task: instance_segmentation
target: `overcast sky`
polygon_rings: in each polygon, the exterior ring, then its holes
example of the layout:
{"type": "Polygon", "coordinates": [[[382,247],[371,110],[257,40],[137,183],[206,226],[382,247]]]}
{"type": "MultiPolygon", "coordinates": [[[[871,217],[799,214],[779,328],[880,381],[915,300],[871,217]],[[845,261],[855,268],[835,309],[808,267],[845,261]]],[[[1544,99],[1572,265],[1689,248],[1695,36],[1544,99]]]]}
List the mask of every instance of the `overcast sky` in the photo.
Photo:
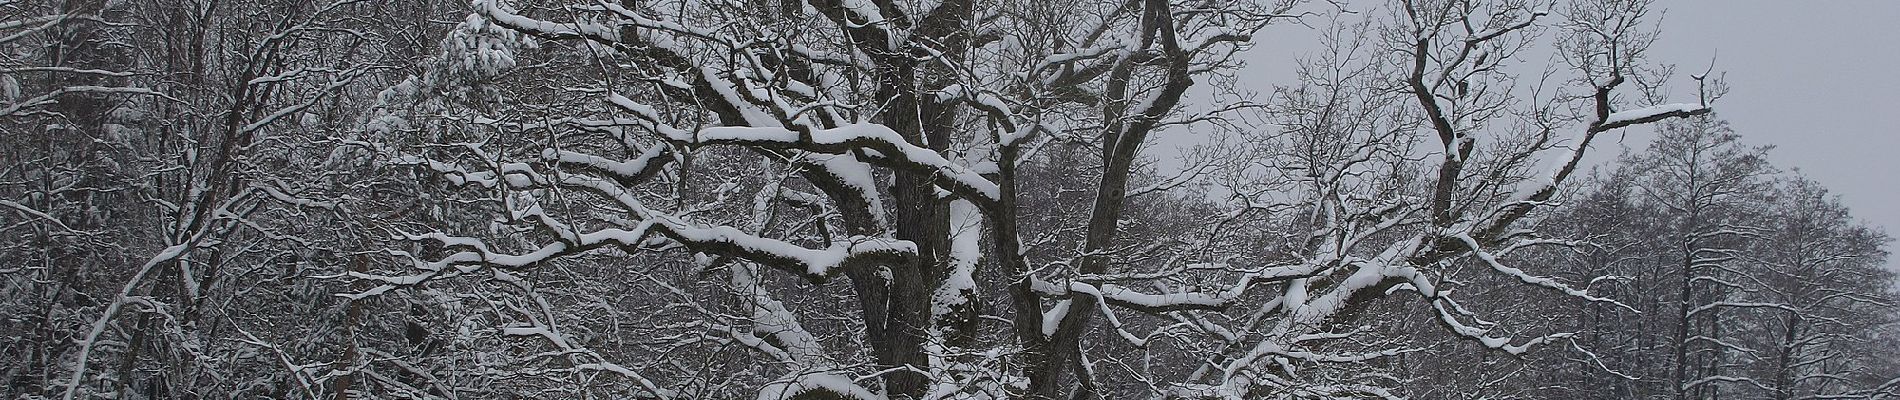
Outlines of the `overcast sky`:
{"type": "MultiPolygon", "coordinates": [[[[1900,238],[1900,144],[1900,0],[1658,0],[1655,6],[1664,10],[1661,38],[1649,52],[1652,61],[1679,65],[1675,81],[1688,82],[1688,74],[1702,72],[1713,56],[1717,72],[1725,72],[1732,91],[1715,105],[1718,113],[1750,144],[1776,146],[1769,159],[1782,169],[1796,169],[1837,193],[1858,217],[1900,238]]],[[[1292,56],[1305,56],[1320,46],[1316,33],[1298,26],[1279,26],[1266,32],[1248,57],[1250,64],[1242,74],[1243,85],[1265,94],[1273,85],[1293,83],[1292,56]]],[[[1628,131],[1624,145],[1640,150],[1652,136],[1648,131],[1628,131]]],[[[1596,160],[1613,160],[1619,143],[1604,141],[1596,160]]],[[[1694,101],[1694,93],[1674,93],[1673,101],[1694,101]]]]}
{"type": "Polygon", "coordinates": [[[1726,71],[1733,90],[1715,108],[1747,142],[1776,145],[1769,158],[1783,168],[1796,168],[1841,195],[1856,215],[1900,237],[1900,138],[1900,0],[1664,0],[1657,3],[1669,10],[1663,22],[1663,35],[1650,54],[1659,61],[1681,64],[1685,70],[1706,64],[1714,56],[1717,70],[1726,71]]]}

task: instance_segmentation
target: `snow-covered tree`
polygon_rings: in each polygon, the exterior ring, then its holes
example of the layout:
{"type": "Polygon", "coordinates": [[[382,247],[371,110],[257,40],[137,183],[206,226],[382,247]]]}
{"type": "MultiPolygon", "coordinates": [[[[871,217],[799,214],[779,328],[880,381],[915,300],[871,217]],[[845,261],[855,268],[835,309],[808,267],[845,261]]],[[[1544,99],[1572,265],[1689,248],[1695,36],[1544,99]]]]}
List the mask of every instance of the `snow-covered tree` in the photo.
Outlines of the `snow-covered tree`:
{"type": "Polygon", "coordinates": [[[1853,220],[1847,209],[1816,182],[1799,177],[1781,181],[1758,244],[1742,257],[1757,265],[1762,280],[1759,298],[1778,307],[1756,309],[1747,317],[1742,335],[1759,350],[1756,373],[1775,399],[1788,399],[1837,396],[1850,397],[1890,378],[1893,371],[1881,371],[1869,357],[1880,357],[1881,349],[1874,344],[1880,329],[1891,323],[1896,302],[1892,292],[1895,272],[1885,268],[1886,253],[1879,247],[1889,240],[1884,235],[1853,220]]]}
{"type": "Polygon", "coordinates": [[[1644,2],[1399,2],[1357,31],[1342,31],[1331,76],[1317,70],[1272,115],[1283,134],[1252,141],[1255,151],[1206,159],[1208,168],[1225,159],[1230,196],[1207,209],[1170,214],[1194,222],[1137,229],[1156,220],[1128,213],[1180,181],[1139,168],[1151,137],[1199,132],[1253,133],[1240,117],[1258,105],[1226,102],[1190,109],[1183,104],[1191,85],[1225,83],[1239,66],[1234,56],[1271,22],[1308,17],[1313,4],[1232,2],[674,2],[510,3],[482,0],[430,69],[389,91],[370,128],[391,141],[378,151],[392,163],[435,172],[449,183],[442,224],[405,227],[407,269],[353,274],[373,286],[350,296],[365,298],[471,274],[513,286],[510,296],[536,297],[542,282],[602,279],[599,275],[543,274],[578,260],[627,260],[619,273],[650,277],[686,315],[660,326],[672,338],[604,353],[564,326],[583,323],[542,306],[503,312],[498,332],[551,349],[526,358],[532,370],[581,376],[610,371],[646,397],[742,392],[768,398],[820,395],[859,398],[1260,397],[1391,396],[1390,383],[1328,378],[1309,365],[1362,365],[1409,350],[1362,328],[1361,310],[1385,297],[1418,302],[1435,328],[1512,355],[1568,334],[1553,332],[1510,338],[1459,304],[1451,266],[1469,262],[1517,284],[1593,301],[1611,301],[1500,261],[1517,250],[1549,244],[1524,226],[1570,180],[1594,138],[1615,129],[1708,112],[1705,104],[1632,104],[1617,93],[1650,76],[1640,53],[1654,35],[1643,30],[1644,2]],[[1556,94],[1526,92],[1503,67],[1537,45],[1562,50],[1576,75],[1556,94]],[[695,360],[749,360],[730,381],[695,378],[710,363],[667,358],[690,353],[695,360]],[[1085,206],[1042,206],[1037,184],[1078,183],[1048,196],[1084,200],[1085,206]],[[739,345],[754,354],[727,354],[712,343],[739,345]]]}
{"type": "Polygon", "coordinates": [[[1667,96],[1672,69],[1647,61],[1661,11],[1645,0],[457,0],[391,1],[0,0],[0,398],[748,398],[765,399],[1878,398],[1900,394],[1900,365],[1882,358],[1899,328],[1882,233],[1860,224],[1816,183],[1778,172],[1710,113],[1722,83],[1696,74],[1693,100],[1667,96]],[[1617,135],[1654,144],[1592,174],[1587,159],[1617,135]],[[1263,55],[1281,27],[1319,32],[1317,52],[1263,55]],[[1296,58],[1296,80],[1260,83],[1243,59],[1296,58]]]}
{"type": "Polygon", "coordinates": [[[332,293],[347,288],[308,276],[342,273],[336,254],[362,250],[362,226],[335,206],[358,180],[321,161],[337,145],[327,132],[359,124],[351,117],[367,104],[344,101],[384,82],[370,82],[406,62],[386,51],[400,46],[382,35],[391,7],[362,1],[289,2],[59,1],[0,1],[0,162],[0,222],[4,222],[0,306],[4,308],[6,396],[24,398],[235,396],[283,397],[310,390],[324,372],[305,368],[339,356],[332,293]]]}
{"type": "Polygon", "coordinates": [[[1665,125],[1649,150],[1639,155],[1634,165],[1645,171],[1636,176],[1644,204],[1667,210],[1663,215],[1669,219],[1665,241],[1656,244],[1670,250],[1663,257],[1678,276],[1673,280],[1677,286],[1672,360],[1675,398],[1714,398],[1723,383],[1755,383],[1749,378],[1726,371],[1735,356],[1754,351],[1740,346],[1725,331],[1734,329],[1725,325],[1722,314],[1739,308],[1784,306],[1779,303],[1748,302],[1746,295],[1759,287],[1750,280],[1760,279],[1742,265],[1740,257],[1750,237],[1760,233],[1760,196],[1766,194],[1768,175],[1774,172],[1763,157],[1766,148],[1744,146],[1724,122],[1708,116],[1665,125]]]}

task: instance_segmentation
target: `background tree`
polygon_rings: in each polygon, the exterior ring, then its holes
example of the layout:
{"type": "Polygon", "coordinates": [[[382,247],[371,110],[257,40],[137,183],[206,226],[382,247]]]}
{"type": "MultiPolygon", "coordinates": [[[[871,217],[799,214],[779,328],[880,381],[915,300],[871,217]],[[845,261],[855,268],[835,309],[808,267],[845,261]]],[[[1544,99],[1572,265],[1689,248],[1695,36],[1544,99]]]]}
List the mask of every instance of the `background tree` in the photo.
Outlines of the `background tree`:
{"type": "Polygon", "coordinates": [[[337,145],[328,132],[359,123],[351,117],[365,105],[349,99],[369,95],[381,76],[413,60],[398,58],[402,47],[383,36],[398,19],[428,13],[426,5],[398,6],[361,1],[281,2],[12,1],[0,4],[1,65],[0,149],[0,205],[7,206],[3,257],[13,266],[4,274],[7,341],[7,394],[24,398],[318,395],[325,372],[307,367],[351,356],[344,314],[328,294],[345,288],[316,276],[342,274],[350,254],[366,251],[362,220],[336,207],[361,181],[322,159],[337,145]]]}

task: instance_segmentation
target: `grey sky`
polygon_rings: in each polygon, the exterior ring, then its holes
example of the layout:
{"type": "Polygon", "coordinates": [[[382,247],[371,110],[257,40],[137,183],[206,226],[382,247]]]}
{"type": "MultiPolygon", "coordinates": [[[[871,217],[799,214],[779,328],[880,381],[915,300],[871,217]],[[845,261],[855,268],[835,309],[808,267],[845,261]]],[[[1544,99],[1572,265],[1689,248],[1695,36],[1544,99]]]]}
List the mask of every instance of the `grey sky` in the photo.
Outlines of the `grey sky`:
{"type": "Polygon", "coordinates": [[[1684,70],[1699,70],[1714,56],[1717,70],[1726,72],[1733,91],[1716,105],[1718,111],[1748,143],[1776,145],[1769,158],[1782,168],[1797,168],[1841,196],[1857,215],[1900,236],[1900,167],[1900,0],[1819,1],[1769,0],[1663,0],[1657,4],[1669,10],[1663,22],[1663,36],[1649,54],[1660,62],[1681,64],[1684,70]]]}
{"type": "MultiPolygon", "coordinates": [[[[1838,194],[1857,216],[1900,237],[1900,142],[1900,0],[1658,0],[1655,7],[1664,9],[1661,40],[1648,52],[1653,62],[1679,65],[1674,81],[1687,82],[1689,73],[1700,73],[1714,56],[1716,71],[1725,72],[1732,91],[1716,104],[1717,111],[1749,144],[1776,146],[1769,158],[1782,169],[1796,169],[1838,194]]],[[[1319,47],[1317,33],[1297,25],[1271,28],[1249,55],[1242,85],[1263,94],[1276,84],[1293,83],[1293,58],[1307,55],[1319,47]]],[[[1652,135],[1645,130],[1631,130],[1622,145],[1640,149],[1652,135]]],[[[1598,160],[1613,160],[1618,143],[1608,142],[1596,149],[1598,160]]],[[[1673,101],[1693,101],[1694,93],[1673,93],[1673,101]]]]}

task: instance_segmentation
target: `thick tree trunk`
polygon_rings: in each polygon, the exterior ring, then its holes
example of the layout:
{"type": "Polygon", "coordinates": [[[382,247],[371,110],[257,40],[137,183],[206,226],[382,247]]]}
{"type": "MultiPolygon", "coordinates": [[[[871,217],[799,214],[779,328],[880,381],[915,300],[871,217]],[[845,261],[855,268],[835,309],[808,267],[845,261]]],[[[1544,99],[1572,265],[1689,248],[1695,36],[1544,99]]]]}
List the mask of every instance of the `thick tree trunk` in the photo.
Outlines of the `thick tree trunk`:
{"type": "MultiPolygon", "coordinates": [[[[922,372],[930,370],[929,359],[925,351],[930,329],[931,294],[942,279],[948,246],[949,224],[948,202],[937,195],[938,189],[932,177],[901,173],[895,176],[892,194],[896,208],[894,221],[897,239],[911,241],[917,245],[918,257],[910,263],[888,265],[890,279],[885,314],[879,328],[884,339],[881,346],[874,346],[881,367],[910,369],[887,374],[885,380],[887,393],[894,398],[920,398],[929,387],[929,378],[922,372]]],[[[891,99],[890,110],[883,114],[885,123],[909,142],[941,153],[946,150],[952,115],[926,100],[919,85],[917,68],[907,63],[893,65],[882,86],[881,97],[891,99]]]]}

